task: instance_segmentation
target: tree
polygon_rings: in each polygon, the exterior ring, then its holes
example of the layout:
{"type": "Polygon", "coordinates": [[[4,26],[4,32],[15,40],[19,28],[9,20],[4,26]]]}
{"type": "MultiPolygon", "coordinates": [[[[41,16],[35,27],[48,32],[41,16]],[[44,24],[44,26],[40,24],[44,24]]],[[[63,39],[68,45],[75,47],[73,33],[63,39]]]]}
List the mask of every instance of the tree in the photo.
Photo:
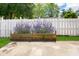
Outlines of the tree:
{"type": "Polygon", "coordinates": [[[34,13],[34,17],[38,17],[36,18],[43,17],[58,17],[59,9],[57,5],[53,3],[45,3],[47,4],[41,3],[37,3],[39,4],[35,4],[34,13]]]}
{"type": "Polygon", "coordinates": [[[77,18],[78,17],[76,13],[77,12],[74,12],[70,7],[69,10],[65,11],[64,10],[62,14],[64,18],[77,18]]]}
{"type": "Polygon", "coordinates": [[[58,17],[59,9],[57,5],[53,3],[48,3],[46,7],[47,8],[46,11],[48,16],[51,17],[58,17]]]}
{"type": "Polygon", "coordinates": [[[33,18],[32,14],[33,16],[33,10],[32,12],[34,5],[33,3],[7,3],[5,4],[0,4],[0,16],[4,16],[5,19],[14,19],[15,17],[20,18],[18,17],[27,18],[33,18]]]}
{"type": "Polygon", "coordinates": [[[34,15],[32,15],[36,18],[39,18],[44,17],[44,7],[42,3],[37,3],[37,5],[36,3],[33,11],[34,15]]]}
{"type": "Polygon", "coordinates": [[[26,18],[30,19],[34,17],[35,19],[35,17],[39,18],[48,17],[57,17],[59,12],[58,6],[56,4],[52,3],[45,3],[47,4],[40,3],[36,4],[38,3],[35,4],[31,3],[3,3],[5,4],[1,3],[0,6],[0,16],[4,16],[5,19],[14,19],[15,17],[20,18],[20,17],[25,18],[26,18]]]}
{"type": "Polygon", "coordinates": [[[0,16],[4,16],[5,15],[6,17],[7,9],[7,4],[1,3],[0,6],[0,16]]]}
{"type": "Polygon", "coordinates": [[[76,12],[76,13],[79,17],[79,8],[76,12]]]}

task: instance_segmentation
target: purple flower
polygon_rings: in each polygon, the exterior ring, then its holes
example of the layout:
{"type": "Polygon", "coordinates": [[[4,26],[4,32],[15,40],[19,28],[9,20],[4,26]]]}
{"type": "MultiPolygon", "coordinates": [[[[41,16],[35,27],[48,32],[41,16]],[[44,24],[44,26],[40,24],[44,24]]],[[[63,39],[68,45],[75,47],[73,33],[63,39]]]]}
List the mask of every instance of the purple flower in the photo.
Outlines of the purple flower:
{"type": "Polygon", "coordinates": [[[44,30],[48,33],[51,33],[53,30],[54,29],[52,25],[52,22],[48,21],[43,21],[43,26],[44,30]]]}
{"type": "Polygon", "coordinates": [[[33,26],[34,30],[33,32],[38,33],[40,33],[40,30],[42,26],[42,22],[37,20],[38,21],[34,22],[33,26]]]}
{"type": "Polygon", "coordinates": [[[30,29],[31,27],[28,22],[24,22],[22,23],[17,23],[15,28],[15,32],[18,33],[30,33],[30,29]]]}
{"type": "Polygon", "coordinates": [[[34,32],[37,33],[53,33],[54,29],[53,25],[52,27],[52,22],[44,20],[43,22],[39,20],[40,21],[36,21],[33,26],[34,28],[34,32]]]}
{"type": "Polygon", "coordinates": [[[38,20],[34,22],[31,22],[33,23],[27,22],[17,23],[15,28],[15,32],[18,33],[32,33],[30,32],[35,33],[51,33],[55,32],[55,28],[52,26],[52,22],[44,20],[45,21],[38,20]],[[33,24],[33,28],[32,26],[33,24]]]}

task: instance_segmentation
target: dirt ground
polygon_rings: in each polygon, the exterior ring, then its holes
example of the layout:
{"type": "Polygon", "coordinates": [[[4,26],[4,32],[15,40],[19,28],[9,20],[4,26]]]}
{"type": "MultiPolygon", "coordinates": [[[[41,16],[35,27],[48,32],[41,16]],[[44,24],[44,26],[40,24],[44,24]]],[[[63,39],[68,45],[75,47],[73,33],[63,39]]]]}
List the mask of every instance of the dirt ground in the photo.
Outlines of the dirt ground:
{"type": "Polygon", "coordinates": [[[4,47],[0,49],[0,56],[79,56],[79,41],[59,41],[55,42],[12,42],[7,45],[4,47]]]}

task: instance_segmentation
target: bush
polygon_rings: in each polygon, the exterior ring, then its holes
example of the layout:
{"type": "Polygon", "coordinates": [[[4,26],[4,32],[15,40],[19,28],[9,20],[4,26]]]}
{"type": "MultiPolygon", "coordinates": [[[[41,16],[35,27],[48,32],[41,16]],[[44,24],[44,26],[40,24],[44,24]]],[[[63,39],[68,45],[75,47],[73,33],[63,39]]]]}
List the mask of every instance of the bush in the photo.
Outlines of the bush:
{"type": "Polygon", "coordinates": [[[66,18],[77,18],[78,17],[76,13],[77,12],[74,12],[70,7],[69,10],[64,11],[66,10],[64,10],[62,14],[63,17],[66,18]]]}
{"type": "Polygon", "coordinates": [[[15,28],[15,32],[18,33],[24,33],[22,34],[26,33],[30,33],[31,26],[30,26],[28,22],[24,23],[25,22],[21,23],[17,23],[15,28]]]}
{"type": "Polygon", "coordinates": [[[41,22],[43,21],[36,21],[36,24],[33,25],[34,29],[34,32],[37,33],[50,33],[54,32],[54,27],[52,26],[52,22],[45,21],[41,22]]]}
{"type": "Polygon", "coordinates": [[[55,32],[55,30],[53,26],[52,27],[52,22],[48,21],[42,21],[38,20],[40,21],[36,20],[38,21],[33,22],[33,24],[27,22],[21,23],[17,23],[15,28],[15,32],[18,33],[32,33],[30,32],[35,33],[51,33],[55,32]],[[31,26],[32,24],[33,26],[34,27],[31,26]],[[30,24],[31,24],[31,25],[30,26],[30,24]]]}
{"type": "Polygon", "coordinates": [[[64,18],[77,18],[77,17],[76,13],[66,13],[64,16],[64,18]]]}

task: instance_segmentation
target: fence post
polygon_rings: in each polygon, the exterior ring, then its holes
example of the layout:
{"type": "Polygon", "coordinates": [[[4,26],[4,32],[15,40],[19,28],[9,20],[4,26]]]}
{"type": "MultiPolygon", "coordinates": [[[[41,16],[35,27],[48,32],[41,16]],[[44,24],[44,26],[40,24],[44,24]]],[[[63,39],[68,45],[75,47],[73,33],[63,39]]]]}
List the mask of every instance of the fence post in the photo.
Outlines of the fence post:
{"type": "Polygon", "coordinates": [[[19,18],[22,19],[22,17],[19,18]]]}
{"type": "Polygon", "coordinates": [[[2,16],[1,19],[2,20],[5,18],[2,16]]]}

